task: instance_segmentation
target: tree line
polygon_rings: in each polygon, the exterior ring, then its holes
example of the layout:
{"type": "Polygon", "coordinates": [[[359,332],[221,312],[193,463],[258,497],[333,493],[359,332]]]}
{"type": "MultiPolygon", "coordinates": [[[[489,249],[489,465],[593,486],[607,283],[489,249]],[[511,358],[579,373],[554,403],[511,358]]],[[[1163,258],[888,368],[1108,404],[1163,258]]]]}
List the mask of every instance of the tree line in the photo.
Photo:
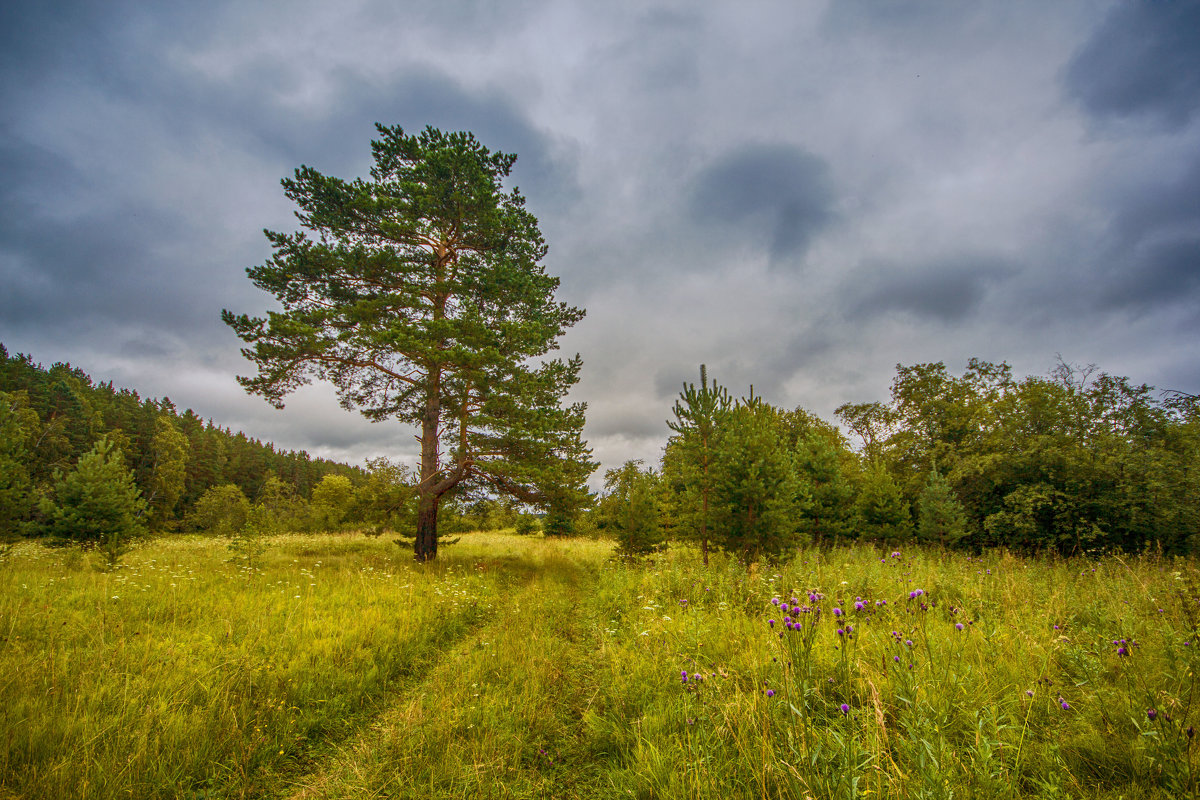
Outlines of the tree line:
{"type": "Polygon", "coordinates": [[[1130,379],[1061,363],[1048,375],[1014,379],[1010,365],[972,359],[961,376],[952,375],[941,362],[897,367],[889,402],[846,403],[835,414],[857,446],[837,427],[804,410],[778,409],[752,394],[736,401],[701,368],[701,384],[685,384],[668,423],[673,432],[656,469],[634,461],[609,471],[596,514],[598,525],[616,537],[621,552],[632,555],[654,551],[669,539],[694,542],[706,553],[716,547],[748,560],[785,553],[800,545],[860,539],[898,546],[912,541],[972,549],[1002,546],[1019,551],[1076,554],[1101,550],[1191,552],[1200,546],[1200,401],[1194,396],[1131,383],[1130,379]]]}
{"type": "Polygon", "coordinates": [[[0,529],[7,540],[19,535],[72,531],[87,538],[84,521],[63,510],[64,497],[79,493],[104,494],[120,483],[125,494],[136,491],[137,503],[111,501],[136,517],[145,530],[168,531],[189,527],[199,500],[217,486],[231,486],[247,498],[258,498],[269,484],[295,498],[308,499],[322,482],[333,476],[361,482],[365,479],[361,469],[311,456],[303,451],[287,451],[201,418],[190,409],[180,413],[169,399],[142,398],[136,391],[116,387],[110,382],[96,382],[81,369],[60,362],[46,368],[21,353],[13,355],[0,343],[0,529]]]}

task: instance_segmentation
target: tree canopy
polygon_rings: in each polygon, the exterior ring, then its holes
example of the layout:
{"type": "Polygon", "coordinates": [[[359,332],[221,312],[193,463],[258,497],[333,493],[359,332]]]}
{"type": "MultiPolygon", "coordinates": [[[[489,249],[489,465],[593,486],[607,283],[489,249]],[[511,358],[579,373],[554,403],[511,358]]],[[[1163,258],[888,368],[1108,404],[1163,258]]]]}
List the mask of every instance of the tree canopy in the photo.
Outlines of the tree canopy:
{"type": "Polygon", "coordinates": [[[328,177],[304,165],[282,183],[287,197],[296,203],[303,232],[265,232],[275,252],[267,263],[246,271],[256,286],[272,294],[283,309],[258,318],[224,311],[222,317],[249,346],[242,351],[258,368],[257,376],[239,378],[245,388],[281,407],[284,395],[315,378],[333,383],[343,404],[376,421],[391,419],[417,427],[421,444],[415,552],[418,561],[436,557],[438,507],[450,490],[486,489],[559,511],[583,505],[588,497],[583,482],[595,467],[581,435],[585,405],[562,403],[577,378],[582,361],[547,358],[561,335],[585,313],[553,299],[559,282],[540,264],[548,249],[520,191],[502,187],[517,156],[488,150],[469,133],[444,133],[431,127],[409,136],[399,127],[377,126],[370,180],[328,177]]]}

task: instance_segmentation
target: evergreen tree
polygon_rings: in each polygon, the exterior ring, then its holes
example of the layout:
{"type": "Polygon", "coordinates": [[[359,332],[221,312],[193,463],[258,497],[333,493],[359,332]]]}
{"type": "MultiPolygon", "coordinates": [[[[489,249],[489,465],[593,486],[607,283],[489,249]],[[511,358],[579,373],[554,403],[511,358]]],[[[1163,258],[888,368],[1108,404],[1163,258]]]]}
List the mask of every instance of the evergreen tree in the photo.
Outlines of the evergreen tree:
{"type": "Polygon", "coordinates": [[[897,544],[908,541],[912,534],[912,522],[909,503],[904,499],[899,487],[885,468],[876,463],[870,465],[863,475],[863,480],[855,504],[858,525],[857,530],[859,538],[897,544]]]}
{"type": "Polygon", "coordinates": [[[29,408],[27,395],[23,392],[0,392],[0,545],[6,545],[16,540],[28,525],[34,506],[33,483],[28,470],[30,451],[40,429],[40,422],[35,411],[29,408]]]}
{"type": "Polygon", "coordinates": [[[617,542],[617,553],[626,557],[637,557],[657,551],[665,542],[657,474],[651,469],[642,470],[642,461],[630,460],[619,468],[607,471],[605,485],[606,494],[601,505],[604,527],[613,534],[617,542]]]}
{"type": "Polygon", "coordinates": [[[585,477],[595,468],[582,437],[583,405],[562,406],[562,398],[577,379],[581,361],[545,359],[565,331],[584,313],[552,299],[559,280],[546,274],[540,262],[547,251],[536,222],[517,190],[505,193],[502,187],[516,156],[491,152],[468,133],[444,133],[432,128],[412,137],[398,127],[378,126],[371,180],[344,181],[303,166],[283,183],[286,195],[299,206],[299,220],[314,236],[267,232],[276,254],[267,264],[247,270],[255,285],[273,295],[284,309],[259,319],[223,311],[223,318],[251,347],[243,351],[258,367],[258,376],[240,379],[244,387],[280,406],[284,396],[313,377],[332,381],[346,407],[356,407],[371,420],[395,419],[418,427],[421,447],[415,552],[418,561],[436,557],[438,507],[446,494],[462,484],[484,487],[539,505],[586,503],[585,477]]]}
{"type": "Polygon", "coordinates": [[[111,567],[128,548],[130,541],[143,533],[147,505],[137,488],[131,471],[125,466],[122,454],[105,438],[100,438],[89,453],[81,457],[73,470],[56,475],[53,492],[54,502],[45,508],[53,533],[69,540],[97,543],[107,557],[111,567]]]}
{"type": "Polygon", "coordinates": [[[794,454],[785,439],[777,410],[751,397],[723,416],[714,444],[712,462],[713,484],[713,528],[723,549],[737,553],[746,561],[783,554],[803,543],[799,522],[809,500],[808,489],[798,475],[794,454]]]}
{"type": "Polygon", "coordinates": [[[700,367],[701,387],[686,383],[673,409],[675,419],[666,423],[676,434],[668,443],[663,463],[663,479],[674,489],[670,493],[674,506],[672,517],[688,538],[700,542],[704,564],[708,565],[708,555],[711,530],[714,474],[712,468],[713,447],[720,422],[732,406],[727,390],[715,383],[709,386],[706,365],[700,367]]]}
{"type": "Polygon", "coordinates": [[[948,482],[935,467],[930,473],[928,481],[919,501],[918,526],[917,532],[920,540],[927,543],[936,542],[944,547],[955,544],[967,534],[967,517],[962,505],[954,495],[948,482]]]}

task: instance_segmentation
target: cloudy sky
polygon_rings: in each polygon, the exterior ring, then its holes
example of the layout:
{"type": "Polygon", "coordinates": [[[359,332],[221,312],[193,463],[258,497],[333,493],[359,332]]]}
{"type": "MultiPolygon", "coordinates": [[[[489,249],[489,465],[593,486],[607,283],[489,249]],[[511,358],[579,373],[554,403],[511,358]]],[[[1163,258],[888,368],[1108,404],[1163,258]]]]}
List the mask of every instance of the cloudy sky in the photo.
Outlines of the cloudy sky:
{"type": "Polygon", "coordinates": [[[888,2],[572,2],[543,0],[402,2],[65,2],[17,0],[0,9],[0,342],[45,364],[62,361],[285,447],[343,460],[416,454],[411,429],[366,422],[338,407],[330,388],[315,386],[294,395],[283,412],[243,393],[234,378],[251,370],[219,311],[262,313],[268,300],[243,273],[271,254],[261,229],[296,229],[279,181],[302,163],[345,179],[367,174],[374,123],[473,131],[486,146],[520,156],[513,173],[550,246],[546,269],[562,279],[559,298],[589,312],[560,344],[585,360],[574,398],[589,403],[587,437],[605,468],[630,458],[657,459],[680,382],[697,379],[700,364],[737,395],[754,390],[774,404],[808,409],[830,420],[838,404],[886,399],[896,364],[941,361],[958,373],[972,356],[1011,363],[1018,374],[1044,374],[1061,358],[1162,387],[1200,392],[1200,4],[1193,2],[888,2]]]}

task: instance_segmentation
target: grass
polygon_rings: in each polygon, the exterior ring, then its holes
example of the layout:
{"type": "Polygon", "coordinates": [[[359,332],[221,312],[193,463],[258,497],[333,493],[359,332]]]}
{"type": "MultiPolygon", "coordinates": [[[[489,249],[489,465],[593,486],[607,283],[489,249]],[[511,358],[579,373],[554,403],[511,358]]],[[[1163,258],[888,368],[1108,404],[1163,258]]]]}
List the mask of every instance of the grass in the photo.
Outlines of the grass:
{"type": "Polygon", "coordinates": [[[181,536],[135,549],[112,573],[101,570],[98,556],[21,544],[0,563],[0,797],[55,798],[635,797],[928,798],[998,797],[1175,798],[1196,794],[1196,632],[1200,598],[1195,564],[1158,559],[1032,560],[1000,553],[979,557],[910,549],[895,557],[867,546],[800,552],[790,564],[749,569],[718,557],[706,568],[690,550],[674,549],[650,564],[628,566],[612,561],[605,542],[472,533],[421,566],[388,541],[355,536],[289,536],[272,539],[253,565],[231,560],[224,540],[181,536]]]}

